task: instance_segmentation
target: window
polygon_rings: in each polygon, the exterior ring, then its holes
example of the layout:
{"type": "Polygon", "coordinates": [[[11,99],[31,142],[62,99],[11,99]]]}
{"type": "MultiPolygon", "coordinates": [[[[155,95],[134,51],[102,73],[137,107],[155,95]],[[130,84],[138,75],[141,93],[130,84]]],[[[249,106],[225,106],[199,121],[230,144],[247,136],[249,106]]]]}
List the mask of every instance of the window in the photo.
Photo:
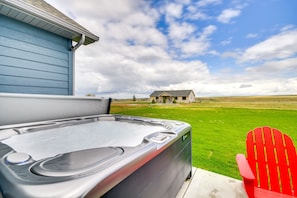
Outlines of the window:
{"type": "Polygon", "coordinates": [[[188,97],[184,96],[183,95],[182,100],[186,100],[187,98],[188,97]]]}

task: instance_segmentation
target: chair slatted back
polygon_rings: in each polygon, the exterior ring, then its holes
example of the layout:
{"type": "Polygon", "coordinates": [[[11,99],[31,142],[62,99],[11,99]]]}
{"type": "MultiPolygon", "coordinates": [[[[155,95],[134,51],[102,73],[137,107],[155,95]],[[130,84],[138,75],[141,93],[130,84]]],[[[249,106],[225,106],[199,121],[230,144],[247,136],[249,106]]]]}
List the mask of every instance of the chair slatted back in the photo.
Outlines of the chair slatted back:
{"type": "Polygon", "coordinates": [[[253,130],[248,133],[246,141],[247,151],[247,159],[255,176],[255,186],[261,188],[290,195],[297,195],[297,160],[296,151],[292,141],[290,137],[285,134],[282,134],[279,130],[268,127],[261,127],[253,130]]]}

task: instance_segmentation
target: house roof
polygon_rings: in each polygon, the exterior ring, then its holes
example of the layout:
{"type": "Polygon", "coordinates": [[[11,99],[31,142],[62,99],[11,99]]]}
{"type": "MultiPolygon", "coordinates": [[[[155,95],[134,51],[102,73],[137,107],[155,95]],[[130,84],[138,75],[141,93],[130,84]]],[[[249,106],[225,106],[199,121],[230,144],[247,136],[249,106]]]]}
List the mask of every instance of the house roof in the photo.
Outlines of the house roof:
{"type": "Polygon", "coordinates": [[[150,97],[163,96],[170,96],[174,97],[183,96],[188,96],[192,91],[194,95],[194,92],[191,90],[162,90],[164,91],[160,90],[162,91],[154,91],[151,95],[150,93],[150,97]]]}
{"type": "Polygon", "coordinates": [[[85,28],[43,0],[0,0],[0,14],[4,15],[29,24],[59,35],[72,40],[78,42],[80,41],[81,35],[85,35],[85,40],[84,44],[87,45],[94,42],[99,40],[99,37],[93,34],[85,28]]]}

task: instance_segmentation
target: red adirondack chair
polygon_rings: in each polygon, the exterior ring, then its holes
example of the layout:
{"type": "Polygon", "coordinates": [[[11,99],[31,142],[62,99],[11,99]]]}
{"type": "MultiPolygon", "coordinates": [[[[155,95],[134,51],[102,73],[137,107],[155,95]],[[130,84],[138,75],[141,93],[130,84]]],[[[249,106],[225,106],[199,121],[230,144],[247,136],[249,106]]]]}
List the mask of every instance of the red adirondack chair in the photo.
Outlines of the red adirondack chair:
{"type": "Polygon", "coordinates": [[[247,135],[246,144],[247,158],[242,154],[237,154],[236,159],[240,173],[243,179],[244,187],[249,197],[258,197],[262,198],[273,197],[297,197],[297,161],[296,150],[290,137],[276,129],[268,127],[260,127],[250,131],[247,135]]]}

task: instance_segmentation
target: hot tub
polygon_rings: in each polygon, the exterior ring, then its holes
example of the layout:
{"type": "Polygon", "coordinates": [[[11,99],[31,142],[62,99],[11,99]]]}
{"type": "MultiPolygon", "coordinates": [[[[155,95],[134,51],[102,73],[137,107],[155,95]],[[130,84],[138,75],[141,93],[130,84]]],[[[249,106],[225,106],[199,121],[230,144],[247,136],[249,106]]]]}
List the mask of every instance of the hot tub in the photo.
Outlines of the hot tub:
{"type": "Polygon", "coordinates": [[[0,126],[0,190],[4,197],[171,197],[175,197],[184,181],[191,176],[191,128],[189,124],[179,121],[156,119],[130,116],[103,114],[79,116],[24,123],[4,125],[0,126]]]}

